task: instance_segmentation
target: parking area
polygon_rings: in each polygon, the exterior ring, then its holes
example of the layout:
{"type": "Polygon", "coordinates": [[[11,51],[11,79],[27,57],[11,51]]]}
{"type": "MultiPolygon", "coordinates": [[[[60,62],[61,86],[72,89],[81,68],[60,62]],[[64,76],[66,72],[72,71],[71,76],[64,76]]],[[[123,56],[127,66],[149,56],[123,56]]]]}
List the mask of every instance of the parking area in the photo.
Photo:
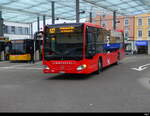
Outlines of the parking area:
{"type": "Polygon", "coordinates": [[[129,55],[117,65],[114,65],[110,67],[105,69],[101,74],[97,75],[95,74],[87,75],[59,74],[43,74],[42,69],[43,67],[40,62],[34,64],[24,63],[18,63],[0,62],[0,112],[146,112],[150,111],[150,106],[149,108],[150,100],[150,64],[150,56],[146,55],[139,55],[131,56],[129,55]]]}

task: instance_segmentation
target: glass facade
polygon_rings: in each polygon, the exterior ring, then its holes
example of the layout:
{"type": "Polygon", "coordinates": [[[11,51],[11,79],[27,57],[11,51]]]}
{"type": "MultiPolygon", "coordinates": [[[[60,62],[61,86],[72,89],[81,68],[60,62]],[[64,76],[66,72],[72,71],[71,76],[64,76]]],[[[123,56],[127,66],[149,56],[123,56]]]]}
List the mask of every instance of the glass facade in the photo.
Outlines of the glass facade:
{"type": "Polygon", "coordinates": [[[4,34],[9,34],[22,35],[30,35],[30,28],[28,27],[23,27],[9,26],[5,25],[4,34]]]}

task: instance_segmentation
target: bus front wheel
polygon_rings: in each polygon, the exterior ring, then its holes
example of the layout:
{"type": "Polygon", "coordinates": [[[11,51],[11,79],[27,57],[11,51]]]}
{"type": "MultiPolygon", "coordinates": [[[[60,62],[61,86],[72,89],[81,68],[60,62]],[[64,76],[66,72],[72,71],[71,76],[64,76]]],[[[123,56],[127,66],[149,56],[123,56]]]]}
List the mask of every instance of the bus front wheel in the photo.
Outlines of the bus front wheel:
{"type": "Polygon", "coordinates": [[[98,71],[97,69],[96,74],[100,74],[102,71],[102,63],[100,59],[99,58],[98,65],[98,71]]]}

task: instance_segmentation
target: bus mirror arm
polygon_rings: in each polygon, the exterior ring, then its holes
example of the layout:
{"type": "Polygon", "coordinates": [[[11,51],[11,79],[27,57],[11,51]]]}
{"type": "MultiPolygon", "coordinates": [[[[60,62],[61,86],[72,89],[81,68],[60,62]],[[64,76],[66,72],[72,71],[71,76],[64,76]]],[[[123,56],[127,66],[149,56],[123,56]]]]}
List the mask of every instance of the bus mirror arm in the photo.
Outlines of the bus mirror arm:
{"type": "Polygon", "coordinates": [[[92,57],[95,55],[95,50],[89,50],[89,56],[92,57]]]}
{"type": "Polygon", "coordinates": [[[44,34],[44,32],[42,31],[38,31],[40,32],[35,32],[34,36],[34,40],[37,40],[38,38],[42,38],[44,34]]]}
{"type": "Polygon", "coordinates": [[[111,51],[107,51],[107,54],[111,53],[109,52],[111,51]]]}

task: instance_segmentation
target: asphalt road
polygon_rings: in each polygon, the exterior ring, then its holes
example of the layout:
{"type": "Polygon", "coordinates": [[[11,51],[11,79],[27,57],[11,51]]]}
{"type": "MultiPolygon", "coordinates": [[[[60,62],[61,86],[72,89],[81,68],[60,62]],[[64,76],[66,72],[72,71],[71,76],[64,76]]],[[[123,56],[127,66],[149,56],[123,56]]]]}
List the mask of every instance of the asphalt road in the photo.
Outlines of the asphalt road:
{"type": "Polygon", "coordinates": [[[149,112],[150,110],[150,65],[148,65],[146,69],[141,71],[134,70],[131,68],[137,68],[140,66],[150,63],[150,56],[142,55],[135,56],[128,56],[123,60],[121,61],[119,65],[114,65],[110,67],[105,69],[100,75],[90,74],[92,75],[69,75],[47,74],[43,74],[41,69],[42,69],[40,62],[35,64],[18,63],[0,62],[0,112],[149,112]]]}

